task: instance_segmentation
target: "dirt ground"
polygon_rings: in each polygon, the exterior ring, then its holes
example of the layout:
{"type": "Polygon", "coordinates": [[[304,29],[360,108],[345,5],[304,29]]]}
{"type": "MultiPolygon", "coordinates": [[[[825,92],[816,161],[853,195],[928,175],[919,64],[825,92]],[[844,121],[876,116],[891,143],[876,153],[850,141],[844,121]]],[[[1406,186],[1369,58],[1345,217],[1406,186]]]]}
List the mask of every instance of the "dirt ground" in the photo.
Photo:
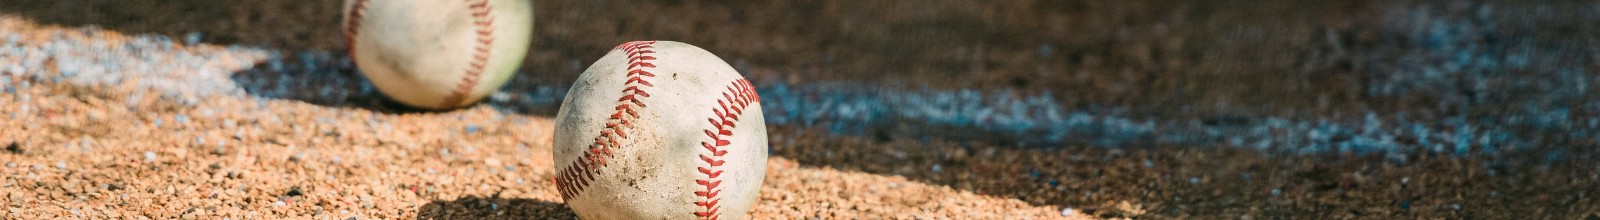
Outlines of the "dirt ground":
{"type": "Polygon", "coordinates": [[[1139,118],[1225,124],[1253,115],[1349,121],[1375,111],[1384,117],[1436,122],[1459,117],[1512,128],[1524,148],[1477,148],[1466,154],[1412,151],[1395,154],[1336,152],[1301,154],[1258,150],[1217,143],[1163,143],[1116,147],[1082,144],[1018,145],[1011,135],[926,140],[878,130],[864,135],[836,134],[819,127],[774,124],[767,178],[753,219],[1051,219],[1066,218],[1205,219],[1448,218],[1453,219],[1600,218],[1600,151],[1593,118],[1600,114],[1600,95],[1590,87],[1600,66],[1595,25],[1600,7],[1584,1],[1551,1],[1535,4],[1495,1],[1224,1],[1197,3],[1148,1],[536,1],[536,37],[522,73],[503,90],[512,95],[458,111],[426,112],[398,108],[361,88],[364,82],[341,52],[339,1],[230,1],[0,0],[0,73],[6,94],[0,94],[0,163],[0,218],[182,219],[390,219],[573,219],[553,187],[550,151],[552,103],[533,104],[540,88],[563,88],[606,50],[628,40],[673,40],[698,45],[721,56],[756,83],[858,82],[888,88],[1011,90],[1024,94],[1052,93],[1063,106],[1086,109],[1120,108],[1139,118]],[[1524,123],[1516,116],[1562,108],[1558,126],[1524,123]],[[1419,77],[1435,69],[1457,70],[1438,78],[1419,77]]]}

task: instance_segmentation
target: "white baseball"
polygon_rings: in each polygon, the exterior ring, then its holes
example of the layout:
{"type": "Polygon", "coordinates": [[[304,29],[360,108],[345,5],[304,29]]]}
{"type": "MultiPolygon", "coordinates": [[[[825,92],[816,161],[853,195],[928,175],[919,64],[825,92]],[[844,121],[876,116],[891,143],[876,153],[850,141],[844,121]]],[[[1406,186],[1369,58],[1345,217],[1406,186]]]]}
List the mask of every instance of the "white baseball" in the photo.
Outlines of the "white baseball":
{"type": "Polygon", "coordinates": [[[344,28],[350,55],[363,74],[383,93],[399,103],[426,109],[448,109],[467,105],[484,97],[501,86],[512,77],[526,55],[532,30],[533,16],[531,0],[345,0],[344,28]]]}
{"type": "Polygon", "coordinates": [[[767,135],[759,98],[751,84],[720,58],[700,48],[683,43],[664,41],[635,41],[616,47],[586,70],[570,90],[557,114],[553,153],[558,173],[556,184],[565,202],[583,219],[743,219],[756,199],[763,180],[767,158],[767,135]]]}

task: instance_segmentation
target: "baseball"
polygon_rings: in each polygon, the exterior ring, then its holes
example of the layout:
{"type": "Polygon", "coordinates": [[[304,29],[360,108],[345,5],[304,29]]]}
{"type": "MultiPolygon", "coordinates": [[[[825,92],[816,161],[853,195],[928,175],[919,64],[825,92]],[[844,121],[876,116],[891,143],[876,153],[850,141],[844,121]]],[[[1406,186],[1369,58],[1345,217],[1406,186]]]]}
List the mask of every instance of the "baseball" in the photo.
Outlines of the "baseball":
{"type": "Polygon", "coordinates": [[[582,219],[743,219],[756,199],[763,180],[767,158],[767,134],[759,98],[752,85],[723,60],[703,49],[683,43],[664,41],[636,41],[617,46],[587,69],[572,86],[557,114],[553,157],[558,173],[554,180],[563,199],[582,219]]]}
{"type": "Polygon", "coordinates": [[[533,20],[532,0],[345,0],[344,28],[349,55],[364,75],[383,93],[397,102],[415,107],[429,109],[446,109],[464,106],[481,99],[504,84],[520,66],[529,46],[533,20]]]}

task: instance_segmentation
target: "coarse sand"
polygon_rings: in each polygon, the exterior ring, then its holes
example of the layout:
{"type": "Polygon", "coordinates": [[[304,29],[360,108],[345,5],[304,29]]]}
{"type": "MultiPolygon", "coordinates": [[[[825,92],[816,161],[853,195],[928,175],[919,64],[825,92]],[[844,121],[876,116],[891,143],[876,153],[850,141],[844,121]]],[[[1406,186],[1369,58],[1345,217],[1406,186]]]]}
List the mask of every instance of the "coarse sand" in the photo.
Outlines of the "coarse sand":
{"type": "MultiPolygon", "coordinates": [[[[1361,95],[1362,78],[1340,73],[1370,71],[1345,66],[1391,58],[1354,56],[1306,63],[1296,59],[1312,51],[1374,48],[1369,53],[1410,55],[1412,51],[1388,26],[1362,27],[1387,22],[1360,18],[1428,17],[1366,1],[1341,1],[1337,4],[1288,1],[1181,3],[1150,1],[819,1],[539,1],[534,47],[520,76],[484,104],[443,112],[407,110],[382,101],[340,51],[337,1],[97,0],[53,1],[0,0],[0,171],[0,219],[573,219],[551,184],[551,115],[565,84],[606,49],[626,40],[665,39],[695,43],[723,56],[755,82],[861,81],[863,85],[1056,92],[1066,107],[1085,108],[1102,105],[1144,106],[1143,115],[1196,119],[1196,124],[1228,124],[1251,119],[1241,116],[1212,120],[1214,113],[1243,114],[1283,112],[1311,117],[1372,109],[1415,114],[1425,122],[1449,113],[1432,105],[1465,98],[1446,92],[1437,99],[1387,100],[1361,95]],[[1216,43],[1256,29],[1293,36],[1262,41],[1260,48],[1216,43]],[[1260,13],[1324,15],[1306,20],[1261,19],[1260,13]],[[1335,73],[1281,74],[1280,68],[1326,68],[1335,73]],[[1261,21],[1284,28],[1235,27],[1236,20],[1261,21]],[[1357,46],[1309,44],[1329,39],[1357,46]],[[1332,99],[1314,99],[1284,94],[1313,94],[1332,99]],[[1220,54],[1201,56],[1191,52],[1216,50],[1220,54]]],[[[1595,114],[1591,107],[1562,112],[1556,127],[1525,130],[1530,147],[1501,151],[1372,153],[1332,152],[1305,154],[1263,151],[1220,144],[1156,143],[1109,147],[1073,143],[1043,146],[1015,146],[960,127],[946,133],[974,137],[979,141],[911,138],[895,133],[835,134],[822,126],[770,125],[771,161],[753,219],[1393,219],[1600,219],[1600,143],[1578,125],[1595,114]]],[[[1544,10],[1545,6],[1451,4],[1433,15],[1462,17],[1463,11],[1544,10]]],[[[1593,32],[1584,28],[1557,28],[1566,32],[1524,30],[1508,22],[1504,32],[1562,39],[1593,32]]],[[[1485,103],[1472,116],[1490,117],[1529,105],[1485,103]]],[[[1496,100],[1539,101],[1514,89],[1488,90],[1496,100]]],[[[1582,17],[1583,7],[1555,7],[1553,16],[1582,17]]],[[[909,125],[875,125],[881,130],[930,130],[909,125]]],[[[1584,105],[1594,95],[1554,98],[1584,105]]],[[[1523,84],[1489,80],[1486,87],[1523,84]]],[[[1545,66],[1594,62],[1575,59],[1545,66]]]]}
{"type": "MultiPolygon", "coordinates": [[[[571,210],[562,204],[553,184],[550,153],[552,118],[500,112],[487,105],[445,112],[382,113],[360,108],[320,106],[294,100],[276,100],[222,92],[211,94],[176,93],[146,86],[157,79],[133,78],[114,82],[69,80],[51,63],[6,73],[8,93],[0,97],[0,108],[9,110],[0,122],[4,181],[0,187],[0,218],[52,219],[71,218],[106,219],[348,219],[459,219],[502,218],[523,219],[574,218],[571,210]]],[[[1034,219],[1063,218],[1061,207],[1035,205],[1015,199],[980,194],[896,176],[802,164],[789,158],[772,157],[760,200],[750,217],[759,219],[815,217],[830,218],[887,218],[1034,219]]],[[[65,38],[120,46],[130,38],[121,34],[34,26],[13,17],[0,17],[0,32],[25,36],[14,44],[31,52],[52,51],[39,46],[65,38]]],[[[214,46],[171,45],[174,54],[215,52],[214,46]]],[[[0,56],[2,66],[16,68],[30,58],[18,56],[0,56]]],[[[244,68],[250,63],[204,63],[222,68],[244,68]]],[[[176,70],[161,75],[193,76],[204,73],[176,70]]],[[[1069,209],[1067,218],[1087,217],[1069,209]]]]}

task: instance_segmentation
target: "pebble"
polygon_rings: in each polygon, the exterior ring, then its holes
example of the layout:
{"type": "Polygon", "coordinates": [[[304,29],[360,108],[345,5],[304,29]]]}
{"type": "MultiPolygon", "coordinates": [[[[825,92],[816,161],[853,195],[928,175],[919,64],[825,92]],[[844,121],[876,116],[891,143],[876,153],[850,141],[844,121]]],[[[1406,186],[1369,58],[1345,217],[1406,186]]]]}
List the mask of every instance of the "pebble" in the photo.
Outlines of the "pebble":
{"type": "Polygon", "coordinates": [[[85,136],[86,137],[80,137],[80,141],[79,143],[81,150],[86,151],[88,151],[92,146],[92,144],[93,140],[85,136]]]}
{"type": "Polygon", "coordinates": [[[217,145],[214,148],[212,153],[215,155],[225,155],[227,152],[227,142],[225,141],[219,141],[217,145]]]}
{"type": "MultiPolygon", "coordinates": [[[[1042,128],[1049,132],[1047,129],[1052,129],[1052,126],[1067,125],[1102,124],[1126,124],[1119,121],[1125,121],[1114,116],[1116,115],[1094,115],[1086,113],[1080,117],[1075,112],[1063,115],[1051,112],[1046,116],[1061,116],[1065,119],[1055,120],[1057,119],[1043,120],[1039,123],[1034,123],[1029,121],[1029,115],[1012,115],[1000,114],[993,117],[985,117],[992,118],[1005,119],[999,121],[1002,127],[1009,126],[1015,127],[1018,126],[1029,128],[1024,130],[1039,130],[1031,128],[1042,128]],[[1082,118],[1083,123],[1073,122],[1078,118],[1082,118]]],[[[301,54],[299,65],[295,62],[289,62],[288,67],[284,67],[283,62],[275,59],[267,62],[255,62],[261,60],[245,59],[240,59],[252,65],[255,64],[261,64],[280,71],[298,71],[312,69],[307,72],[314,72],[320,75],[352,75],[350,74],[320,74],[325,72],[340,73],[324,69],[318,70],[317,66],[340,66],[334,62],[327,62],[321,59],[334,59],[338,62],[348,62],[348,59],[339,59],[331,58],[326,52],[312,51],[286,51],[283,52],[291,54],[301,54]]],[[[835,190],[831,192],[845,192],[854,194],[858,196],[865,197],[867,201],[862,201],[858,200],[852,201],[838,201],[845,199],[837,198],[825,198],[829,196],[816,196],[821,198],[801,198],[804,199],[835,200],[825,202],[828,204],[834,204],[838,207],[871,207],[873,201],[878,199],[872,196],[883,196],[878,194],[866,193],[860,193],[861,189],[848,188],[852,186],[846,184],[830,185],[825,185],[838,182],[829,182],[835,177],[845,175],[835,173],[827,175],[818,175],[822,181],[816,182],[810,185],[774,187],[780,190],[791,190],[801,187],[814,187],[825,188],[822,190],[810,191],[813,192],[827,190],[835,190]]],[[[201,83],[171,84],[173,83],[151,83],[153,88],[164,90],[169,90],[191,92],[205,90],[215,87],[204,86],[207,85],[218,85],[222,87],[232,88],[236,86],[230,84],[226,77],[230,75],[249,75],[248,71],[257,71],[255,70],[242,70],[245,72],[238,72],[233,69],[214,68],[218,70],[211,70],[211,71],[220,73],[223,77],[221,81],[198,81],[201,83]]],[[[966,113],[977,111],[986,111],[992,109],[996,106],[1005,106],[1009,103],[1026,108],[1027,107],[1045,107],[1041,112],[1057,111],[1056,104],[1052,101],[1048,101],[1048,99],[1036,99],[1032,97],[1014,97],[1018,102],[1012,102],[1008,101],[997,104],[993,103],[978,103],[970,106],[970,110],[962,110],[958,112],[949,112],[945,115],[967,115],[966,113]],[[1032,102],[1036,100],[1041,100],[1043,101],[1032,102]]],[[[369,154],[345,154],[353,157],[353,161],[362,161],[357,164],[367,161],[383,161],[389,159],[402,159],[394,161],[398,170],[406,170],[413,173],[418,164],[410,164],[403,159],[414,159],[424,157],[425,153],[414,153],[417,152],[428,152],[427,149],[419,149],[416,151],[401,153],[411,153],[411,156],[407,156],[391,157],[393,152],[379,152],[371,155],[378,155],[376,156],[369,156],[369,154]]],[[[243,161],[235,163],[229,161],[229,164],[233,164],[241,166],[246,166],[245,171],[251,173],[251,178],[255,178],[248,181],[238,181],[236,182],[267,181],[282,180],[282,174],[275,173],[276,169],[285,169],[284,167],[273,165],[251,165],[252,159],[243,159],[243,161]]],[[[171,68],[175,67],[182,68],[195,68],[194,65],[211,65],[220,59],[210,58],[190,58],[177,61],[144,62],[143,66],[150,66],[154,64],[160,68],[171,68]]],[[[140,46],[137,44],[131,44],[127,45],[121,45],[125,47],[140,48],[140,51],[150,51],[141,53],[159,54],[170,53],[183,53],[181,56],[194,57],[219,56],[219,54],[224,52],[208,51],[210,52],[203,51],[199,52],[189,51],[185,52],[183,48],[175,49],[149,48],[154,46],[140,46]]],[[[243,155],[253,154],[264,155],[275,157],[283,156],[282,152],[274,152],[275,148],[261,144],[256,144],[250,141],[254,140],[241,140],[238,148],[241,156],[236,158],[247,158],[243,155]]],[[[178,121],[177,127],[188,127],[192,126],[201,129],[214,129],[213,119],[218,119],[212,116],[211,111],[206,111],[202,114],[206,116],[199,118],[191,123],[187,115],[179,114],[175,115],[172,120],[178,121]]],[[[900,107],[891,106],[885,107],[879,107],[882,103],[887,102],[891,104],[896,101],[867,100],[868,104],[867,108],[850,107],[838,108],[839,109],[845,109],[852,112],[864,112],[872,116],[879,113],[881,109],[912,108],[926,108],[927,106],[908,105],[900,107]]],[[[409,118],[424,118],[431,117],[430,114],[409,114],[401,117],[384,117],[391,118],[396,118],[396,127],[401,127],[401,129],[392,129],[403,135],[395,135],[397,136],[410,135],[414,133],[404,133],[406,128],[415,128],[404,124],[409,123],[417,123],[421,124],[432,123],[435,121],[421,120],[412,120],[409,118]]],[[[303,114],[312,115],[307,117],[311,117],[327,115],[326,111],[343,112],[362,112],[358,109],[354,111],[348,111],[341,109],[322,108],[323,106],[312,105],[298,102],[294,102],[290,108],[297,110],[302,109],[316,109],[315,111],[297,112],[291,114],[303,114]]],[[[949,95],[943,92],[936,91],[932,92],[928,92],[921,96],[913,95],[909,99],[928,98],[936,98],[951,97],[951,99],[957,101],[949,102],[939,102],[942,103],[956,103],[965,102],[973,100],[964,97],[969,97],[967,91],[960,92],[949,95]]],[[[370,176],[361,176],[370,174],[365,172],[373,172],[360,169],[350,169],[334,168],[340,172],[354,172],[349,179],[371,180],[379,182],[388,181],[411,181],[416,179],[405,179],[405,177],[398,177],[391,179],[372,180],[378,178],[370,176]]],[[[970,192],[954,190],[948,190],[948,188],[937,188],[946,186],[935,186],[933,190],[945,190],[933,195],[958,195],[946,198],[958,198],[965,199],[974,198],[978,199],[989,200],[989,198],[979,195],[975,196],[970,192]],[[955,194],[951,192],[967,193],[965,194],[955,194]]],[[[110,63],[121,63],[128,60],[147,59],[157,59],[152,57],[164,57],[155,55],[146,56],[126,56],[114,53],[110,56],[107,56],[103,62],[110,63]]],[[[1129,131],[1125,133],[1136,133],[1145,132],[1149,128],[1157,126],[1147,125],[1131,124],[1132,128],[1085,128],[1092,130],[1087,133],[1095,133],[1095,130],[1129,131]]],[[[114,74],[129,74],[127,73],[101,74],[89,70],[94,68],[89,68],[79,68],[73,72],[77,73],[75,78],[101,78],[99,77],[112,78],[107,76],[117,76],[114,74]]],[[[107,64],[108,66],[113,65],[117,65],[129,67],[129,69],[137,69],[131,74],[180,72],[185,73],[196,72],[191,70],[173,71],[162,71],[163,69],[157,69],[154,71],[147,71],[148,67],[144,68],[138,67],[141,65],[125,64],[107,64]]],[[[334,161],[338,161],[338,157],[334,152],[345,150],[340,148],[344,148],[352,145],[344,142],[330,141],[329,145],[339,147],[330,147],[328,151],[317,152],[321,155],[334,157],[334,161]]],[[[549,167],[541,167],[542,165],[529,165],[529,163],[524,163],[524,174],[530,176],[547,175],[549,167]]],[[[971,212],[967,209],[975,208],[991,210],[1013,210],[1010,208],[1027,207],[1031,207],[1026,205],[1001,207],[995,206],[985,206],[981,207],[961,206],[950,205],[945,207],[964,209],[959,212],[971,212]]],[[[182,166],[174,166],[171,168],[164,167],[156,171],[146,171],[149,169],[139,169],[139,172],[154,172],[160,174],[169,174],[180,173],[189,168],[182,166]]],[[[155,37],[135,37],[145,41],[149,41],[148,45],[168,45],[170,47],[171,40],[163,36],[155,37]]],[[[59,59],[65,64],[56,64],[59,66],[95,66],[93,65],[73,65],[81,62],[84,64],[97,64],[103,61],[85,61],[89,59],[59,59]]],[[[195,32],[190,32],[182,38],[184,42],[192,44],[200,43],[204,39],[201,33],[197,31],[195,32]]],[[[925,115],[919,115],[917,119],[938,120],[953,120],[947,123],[960,124],[973,122],[971,119],[955,119],[931,117],[925,115]]],[[[534,190],[547,189],[549,188],[537,188],[541,185],[549,185],[545,182],[532,184],[524,183],[524,179],[520,178],[516,178],[519,187],[526,187],[534,190]]],[[[266,114],[277,115],[289,115],[283,111],[279,111],[278,106],[272,106],[272,108],[262,107],[259,109],[246,109],[249,110],[260,110],[266,114]]],[[[772,106],[783,107],[789,107],[775,103],[781,102],[788,97],[794,97],[799,95],[790,95],[788,96],[780,95],[769,96],[769,100],[775,102],[772,106]]],[[[186,157],[181,154],[177,154],[175,161],[189,162],[190,159],[201,160],[216,160],[215,158],[199,157],[186,157]]],[[[114,155],[127,155],[132,152],[138,152],[143,149],[147,149],[151,147],[135,146],[131,146],[125,151],[116,152],[114,155]]],[[[999,95],[999,93],[978,92],[970,92],[970,97],[994,97],[999,95]]],[[[305,82],[310,80],[303,79],[291,78],[292,76],[288,74],[278,74],[278,77],[283,77],[290,80],[282,80],[278,82],[305,82]]],[[[156,155],[153,151],[144,151],[143,157],[146,162],[154,162],[157,160],[156,155]]],[[[158,81],[163,78],[158,75],[133,75],[137,78],[151,81],[158,81]]],[[[106,146],[123,146],[122,140],[112,139],[102,139],[106,146]]],[[[1041,44],[1040,52],[1042,56],[1047,56],[1054,53],[1054,49],[1046,45],[1041,44]]],[[[371,189],[364,189],[376,192],[383,192],[387,186],[392,186],[392,182],[384,184],[377,184],[371,189]]],[[[393,204],[393,197],[381,196],[373,202],[378,203],[393,204]]],[[[474,155],[472,148],[469,147],[459,153],[463,157],[475,157],[482,155],[474,155]]],[[[10,33],[5,33],[9,35],[7,39],[8,44],[16,44],[19,38],[16,34],[10,33]]],[[[326,172],[315,168],[308,168],[311,166],[299,166],[290,168],[295,169],[299,169],[302,167],[307,167],[306,172],[313,172],[312,175],[318,174],[317,172],[326,172]]],[[[481,131],[482,127],[474,125],[466,127],[465,131],[469,133],[473,133],[481,131]]],[[[118,192],[131,192],[138,193],[138,191],[143,191],[138,184],[131,184],[129,188],[136,188],[118,192]]],[[[459,189],[455,186],[440,186],[448,193],[463,193],[454,190],[459,189]]],[[[239,97],[222,96],[216,99],[217,102],[228,102],[239,97]]],[[[160,116],[170,115],[174,114],[173,112],[162,112],[154,120],[158,127],[161,122],[160,116]]],[[[880,96],[896,97],[900,95],[897,93],[889,93],[885,95],[873,96],[867,96],[868,99],[881,98],[880,96]]],[[[1069,208],[1063,208],[1058,212],[1064,216],[1072,213],[1076,210],[1069,208]]],[[[480,177],[461,177],[461,182],[473,182],[481,179],[475,179],[480,177]]],[[[504,146],[500,145],[485,144],[481,146],[486,146],[486,152],[493,152],[496,146],[504,146]]],[[[246,46],[237,46],[240,48],[247,48],[242,50],[251,50],[244,52],[251,53],[261,53],[262,50],[250,49],[246,46]]],[[[67,54],[73,54],[78,50],[72,50],[53,55],[54,56],[72,56],[67,54]]],[[[1039,208],[1040,210],[1034,210],[1045,215],[1051,215],[1049,208],[1039,208]]],[[[404,218],[400,216],[391,216],[387,214],[378,214],[377,217],[382,218],[404,218]]],[[[1037,170],[1033,170],[1028,175],[1038,179],[1041,175],[1037,170]]],[[[324,147],[319,144],[309,144],[301,143],[312,149],[323,149],[314,147],[324,147]]],[[[1015,202],[1015,200],[1003,199],[996,199],[992,203],[1015,202]]],[[[1153,163],[1149,160],[1145,160],[1143,164],[1145,168],[1153,168],[1153,163]]],[[[561,97],[559,96],[543,95],[541,96],[534,96],[529,98],[549,99],[549,97],[561,97]]],[[[78,47],[77,43],[67,42],[60,47],[78,47]]],[[[897,191],[897,193],[907,194],[916,193],[926,193],[928,192],[910,191],[897,191]]],[[[299,123],[305,121],[304,119],[289,119],[287,123],[299,123]]],[[[269,138],[282,138],[270,136],[272,131],[266,132],[257,132],[269,138]]],[[[183,137],[173,137],[172,142],[179,143],[183,142],[183,137]]],[[[941,172],[943,168],[936,164],[931,168],[936,172],[941,172]]],[[[1283,193],[1278,189],[1272,189],[1272,195],[1277,196],[1283,193]]],[[[439,113],[440,115],[461,114],[471,114],[473,113],[452,112],[450,113],[439,113]]],[[[792,169],[792,171],[779,171],[782,172],[802,172],[798,170],[816,170],[809,168],[802,169],[792,169]]],[[[222,145],[221,141],[226,141],[226,138],[215,138],[214,140],[219,143],[219,149],[222,145]]],[[[280,100],[268,98],[262,98],[256,100],[272,100],[273,103],[280,103],[280,100]]],[[[263,85],[273,85],[282,86],[290,83],[281,83],[275,82],[263,85]]],[[[428,143],[427,140],[405,140],[409,142],[428,143]]],[[[579,61],[573,61],[573,69],[578,69],[580,64],[579,61]]],[[[419,136],[434,135],[427,132],[416,132],[419,136]]],[[[442,150],[440,155],[449,156],[450,154],[449,150],[442,150]]],[[[856,173],[861,176],[874,177],[879,177],[872,174],[856,173]]],[[[320,88],[310,88],[313,89],[320,89],[320,91],[331,91],[327,86],[320,88]]],[[[273,205],[282,206],[288,205],[282,201],[278,201],[273,205]]],[[[829,113],[818,116],[821,117],[833,117],[834,113],[829,113]]],[[[268,189],[275,185],[266,185],[264,186],[257,186],[261,189],[268,189]]],[[[241,187],[238,194],[250,194],[241,187]]],[[[498,100],[500,97],[490,97],[497,102],[506,102],[506,100],[498,100]]],[[[502,131],[501,127],[497,125],[490,130],[502,131]]],[[[965,168],[951,171],[954,173],[965,172],[965,168]]],[[[228,117],[229,111],[224,110],[221,117],[228,117]]],[[[896,153],[895,156],[900,157],[905,157],[909,155],[901,153],[896,153]]],[[[58,162],[56,167],[64,169],[64,163],[58,162]]],[[[949,108],[936,108],[929,111],[942,111],[949,108]]],[[[93,56],[100,53],[82,53],[86,56],[93,56]]],[[[296,88],[294,87],[284,87],[286,90],[291,89],[297,90],[306,88],[296,88]]],[[[798,179],[801,174],[797,174],[787,177],[798,179]]],[[[277,161],[269,161],[267,162],[257,162],[261,164],[271,164],[277,161]]],[[[154,139],[166,138],[159,135],[152,135],[154,139]]],[[[1461,204],[1452,204],[1451,207],[1459,209],[1461,204]]],[[[513,166],[506,166],[507,171],[514,171],[513,166]]],[[[336,182],[331,184],[336,185],[333,187],[340,187],[344,185],[336,182]]],[[[203,138],[195,137],[196,142],[203,142],[203,138]]],[[[15,167],[15,164],[8,162],[6,167],[15,167]]],[[[1191,177],[1189,182],[1198,182],[1198,179],[1191,177]]],[[[806,195],[806,191],[794,190],[801,193],[800,195],[806,195]]],[[[118,159],[117,162],[125,162],[130,159],[118,159]]],[[[20,68],[27,65],[16,65],[12,68],[20,68]]],[[[247,216],[244,218],[258,218],[261,216],[247,216]]],[[[284,184],[277,182],[263,183],[264,184],[284,184]]],[[[46,83],[40,83],[42,87],[49,87],[54,85],[42,85],[46,83]]],[[[1161,128],[1166,129],[1168,124],[1163,123],[1161,128]]],[[[420,166],[438,166],[435,164],[426,164],[420,166]]],[[[281,53],[276,50],[270,50],[273,54],[281,53]]],[[[208,99],[206,106],[212,105],[210,99],[208,99]]],[[[541,146],[541,150],[548,150],[547,146],[541,146]]],[[[370,208],[372,203],[364,203],[364,205],[370,208]]],[[[555,200],[546,195],[543,199],[555,200]]],[[[330,184],[326,182],[318,183],[314,182],[311,184],[330,184]]],[[[434,191],[433,186],[428,186],[429,191],[434,191]]],[[[205,74],[183,74],[186,75],[192,75],[199,76],[205,74]]],[[[366,84],[361,84],[362,88],[370,87],[366,84]]],[[[54,97],[49,98],[40,98],[41,100],[50,99],[57,99],[54,97]]],[[[341,124],[341,122],[325,122],[333,124],[341,124]]],[[[1052,177],[1059,174],[1055,172],[1051,172],[1052,177]]],[[[428,172],[434,173],[434,169],[429,168],[428,172]]],[[[427,137],[415,137],[417,139],[427,139],[427,137]]],[[[520,149],[527,149],[518,143],[520,149]]],[[[1056,181],[1052,179],[1050,184],[1056,184],[1056,181]]],[[[930,187],[918,185],[921,189],[930,187]]],[[[830,100],[833,98],[823,97],[824,100],[830,100]]],[[[156,199],[169,199],[171,198],[158,197],[156,199]]],[[[494,204],[493,208],[498,209],[498,204],[494,204]]],[[[78,214],[77,209],[73,209],[74,214],[78,214]]],[[[226,38],[226,36],[220,37],[213,36],[213,38],[226,38]]],[[[192,99],[194,97],[185,97],[185,100],[192,99]]],[[[793,197],[801,197],[794,194],[789,194],[793,197]]],[[[500,96],[504,93],[498,93],[494,96],[500,96]]],[[[278,127],[270,127],[269,125],[268,129],[275,129],[278,127]]],[[[107,150],[119,150],[108,147],[107,150]]],[[[535,164],[538,162],[549,162],[547,161],[539,161],[535,160],[535,164]]],[[[160,178],[152,178],[156,181],[160,181],[160,178]]],[[[352,189],[351,191],[358,191],[363,189],[352,189]]],[[[308,201],[301,204],[313,204],[308,201]]],[[[896,118],[894,117],[876,117],[879,118],[896,118]]],[[[256,212],[251,211],[251,215],[256,215],[256,212]]],[[[263,95],[269,97],[277,97],[279,96],[263,95]]],[[[125,78],[120,75],[114,78],[125,78]]],[[[1298,133],[1292,130],[1287,133],[1298,133]]],[[[787,98],[790,100],[801,100],[799,99],[787,98]]],[[[1071,108],[1068,108],[1066,112],[1071,112],[1071,108]]],[[[387,169],[390,167],[381,167],[380,169],[387,169]]],[[[259,203],[253,203],[252,206],[259,205],[259,203]]],[[[831,218],[843,218],[838,216],[834,216],[831,218]]],[[[234,171],[229,171],[230,176],[237,176],[230,174],[234,171]]],[[[292,141],[300,141],[290,138],[288,138],[292,141]]],[[[988,153],[993,154],[993,148],[988,153]]],[[[296,157],[300,157],[300,154],[296,153],[296,157]]],[[[29,163],[39,163],[38,161],[34,161],[29,163]]],[[[806,207],[802,206],[802,208],[815,208],[813,207],[806,207]]],[[[166,99],[166,96],[161,96],[162,99],[166,99]]],[[[135,129],[148,129],[146,128],[132,128],[135,129]]],[[[458,169],[452,169],[447,171],[460,170],[458,169]]],[[[527,141],[527,143],[532,143],[535,141],[527,141]]],[[[167,149],[154,148],[154,149],[167,150],[167,149]]],[[[169,218],[172,216],[166,216],[162,218],[169,218]]],[[[920,188],[918,187],[905,187],[908,188],[920,188]]],[[[25,113],[29,110],[21,110],[25,113]]],[[[909,111],[913,113],[917,113],[917,111],[909,111]]],[[[786,139],[790,142],[794,139],[786,139]]],[[[344,188],[338,191],[346,191],[344,188]]],[[[821,195],[824,193],[818,193],[815,195],[821,195]]],[[[341,209],[341,213],[347,212],[341,209]]],[[[244,196],[232,196],[235,197],[246,197],[244,196]]],[[[997,128],[1003,130],[1008,128],[997,128]]],[[[806,142],[799,145],[804,146],[806,142]]],[[[797,144],[786,144],[792,146],[797,144]]],[[[774,113],[781,113],[775,110],[774,113]]],[[[482,144],[480,143],[469,143],[472,144],[482,144]]],[[[524,153],[530,150],[523,150],[524,153]]],[[[125,173],[114,173],[117,174],[127,174],[125,173]]],[[[393,189],[386,189],[392,192],[393,189]]],[[[558,204],[553,207],[560,207],[558,204]]],[[[139,62],[129,62],[133,64],[139,62]]],[[[353,77],[352,78],[359,79],[359,77],[353,77]]],[[[807,103],[797,103],[801,105],[807,103]]],[[[183,111],[181,107],[178,111],[183,111]]],[[[176,133],[181,131],[171,131],[176,133]]],[[[1164,160],[1164,164],[1169,161],[1164,160]]],[[[262,123],[260,122],[250,122],[253,123],[262,123]]],[[[945,123],[947,122],[935,122],[938,123],[945,123]]],[[[134,126],[124,126],[127,127],[136,127],[134,126]]],[[[1107,132],[1110,133],[1119,133],[1117,132],[1107,132]]],[[[432,148],[430,145],[425,147],[432,148]]],[[[910,184],[919,184],[917,183],[907,183],[910,184]]],[[[186,80],[177,82],[186,82],[186,80]]],[[[287,116],[284,118],[293,118],[287,116]]],[[[1177,134],[1182,132],[1173,132],[1177,134]]],[[[408,139],[413,137],[404,137],[408,139]]],[[[1401,181],[1407,181],[1407,178],[1401,181]]],[[[189,79],[187,78],[178,78],[181,79],[189,79]]],[[[838,99],[841,100],[849,100],[847,99],[838,99]]],[[[924,101],[927,102],[935,102],[933,101],[924,101]]],[[[1184,175],[1182,174],[1173,174],[1176,175],[1184,175]]],[[[494,167],[491,163],[490,167],[494,167]]],[[[20,212],[20,210],[12,212],[20,212]]],[[[270,215],[272,211],[268,211],[270,215]]],[[[352,217],[348,219],[356,219],[352,217]]],[[[360,146],[355,147],[360,149],[360,146]]],[[[447,165],[451,163],[446,162],[447,165]]],[[[225,188],[228,186],[221,186],[225,188]]],[[[343,66],[349,66],[348,64],[343,66]]],[[[41,104],[40,106],[46,106],[41,104]]],[[[166,111],[172,110],[162,110],[166,111]]]]}
{"type": "Polygon", "coordinates": [[[198,32],[189,32],[189,33],[185,35],[185,43],[191,45],[196,45],[200,43],[202,37],[203,37],[202,33],[198,32]]]}

